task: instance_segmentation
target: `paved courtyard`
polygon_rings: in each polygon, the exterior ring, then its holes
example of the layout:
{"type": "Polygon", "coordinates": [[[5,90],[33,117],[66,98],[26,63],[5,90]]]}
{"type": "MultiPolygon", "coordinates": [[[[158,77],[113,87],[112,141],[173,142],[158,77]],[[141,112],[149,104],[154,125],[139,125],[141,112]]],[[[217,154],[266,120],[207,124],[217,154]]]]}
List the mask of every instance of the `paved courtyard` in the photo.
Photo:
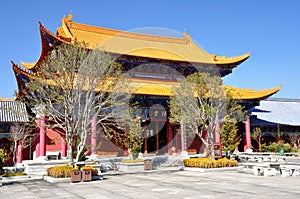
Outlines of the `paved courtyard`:
{"type": "Polygon", "coordinates": [[[265,177],[234,171],[201,173],[194,171],[175,171],[171,172],[165,172],[143,173],[106,176],[104,180],[88,182],[72,183],[60,183],[52,184],[43,180],[33,180],[9,184],[0,187],[0,198],[10,199],[13,198],[66,198],[93,198],[91,199],[99,198],[103,199],[108,198],[170,198],[174,199],[181,198],[222,198],[226,197],[235,198],[299,198],[300,194],[300,176],[295,176],[286,178],[281,176],[265,177]]]}

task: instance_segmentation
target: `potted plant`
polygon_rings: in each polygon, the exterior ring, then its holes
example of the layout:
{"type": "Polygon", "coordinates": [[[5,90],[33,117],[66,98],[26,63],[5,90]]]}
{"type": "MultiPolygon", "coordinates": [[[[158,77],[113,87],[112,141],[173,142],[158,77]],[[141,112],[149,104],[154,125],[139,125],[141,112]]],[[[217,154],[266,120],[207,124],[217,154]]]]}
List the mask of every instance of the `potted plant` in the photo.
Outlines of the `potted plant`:
{"type": "Polygon", "coordinates": [[[96,169],[91,166],[83,166],[82,169],[82,181],[87,182],[87,181],[91,181],[92,180],[92,176],[95,175],[97,175],[98,172],[97,169],[96,169]]]}
{"type": "Polygon", "coordinates": [[[81,180],[81,171],[77,168],[79,167],[75,167],[71,170],[70,174],[71,178],[71,182],[73,183],[76,182],[80,182],[81,180]]]}
{"type": "Polygon", "coordinates": [[[82,172],[82,181],[87,182],[87,181],[91,181],[92,179],[92,171],[89,169],[84,169],[83,167],[81,174],[82,172]]]}

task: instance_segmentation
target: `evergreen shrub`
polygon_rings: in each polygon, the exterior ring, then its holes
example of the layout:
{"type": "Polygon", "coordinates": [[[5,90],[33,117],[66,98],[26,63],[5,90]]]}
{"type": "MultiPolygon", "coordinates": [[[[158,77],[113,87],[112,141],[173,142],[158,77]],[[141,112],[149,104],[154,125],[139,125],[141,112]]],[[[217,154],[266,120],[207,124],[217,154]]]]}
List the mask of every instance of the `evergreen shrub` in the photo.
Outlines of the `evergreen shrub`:
{"type": "Polygon", "coordinates": [[[7,157],[7,153],[3,150],[5,149],[0,149],[0,173],[4,172],[3,171],[3,169],[4,163],[7,157]]]}
{"type": "Polygon", "coordinates": [[[286,143],[285,143],[282,141],[278,141],[278,143],[274,142],[267,146],[266,147],[266,151],[269,152],[274,152],[279,153],[282,148],[284,151],[285,152],[297,152],[297,149],[296,149],[292,147],[291,146],[290,144],[286,143]]]}

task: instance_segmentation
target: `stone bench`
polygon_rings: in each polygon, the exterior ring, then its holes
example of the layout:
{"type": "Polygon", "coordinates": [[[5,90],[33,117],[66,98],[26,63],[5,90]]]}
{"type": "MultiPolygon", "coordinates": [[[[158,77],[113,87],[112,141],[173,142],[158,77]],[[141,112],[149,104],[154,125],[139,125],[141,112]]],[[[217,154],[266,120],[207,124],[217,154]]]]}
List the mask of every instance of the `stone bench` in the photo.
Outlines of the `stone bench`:
{"type": "Polygon", "coordinates": [[[272,163],[264,163],[259,165],[253,166],[253,174],[257,176],[271,176],[280,175],[281,171],[280,168],[280,164],[272,163]]]}
{"type": "Polygon", "coordinates": [[[253,174],[257,176],[263,176],[264,172],[263,169],[266,167],[260,166],[253,166],[253,174]]]}
{"type": "Polygon", "coordinates": [[[270,168],[264,168],[263,170],[264,176],[274,176],[280,173],[279,172],[279,171],[274,168],[268,167],[270,168]]]}
{"type": "Polygon", "coordinates": [[[243,162],[256,162],[260,163],[265,162],[279,162],[281,163],[286,162],[286,157],[282,156],[272,155],[257,155],[254,154],[250,155],[238,155],[239,159],[243,162]]]}
{"type": "Polygon", "coordinates": [[[46,160],[55,159],[56,160],[60,159],[61,155],[62,154],[58,151],[47,151],[46,154],[46,160]]]}
{"type": "Polygon", "coordinates": [[[284,165],[280,167],[281,171],[281,175],[284,177],[295,176],[300,176],[300,166],[296,165],[284,165]]]}

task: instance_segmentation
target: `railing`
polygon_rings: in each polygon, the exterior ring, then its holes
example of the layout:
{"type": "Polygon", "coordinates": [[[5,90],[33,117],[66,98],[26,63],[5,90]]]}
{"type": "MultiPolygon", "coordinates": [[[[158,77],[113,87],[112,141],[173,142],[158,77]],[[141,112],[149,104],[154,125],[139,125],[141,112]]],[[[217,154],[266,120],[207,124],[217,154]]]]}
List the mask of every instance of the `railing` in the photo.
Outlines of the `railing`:
{"type": "Polygon", "coordinates": [[[295,157],[297,158],[298,156],[300,159],[300,154],[299,152],[291,153],[285,153],[282,155],[279,154],[281,153],[267,152],[253,152],[249,153],[245,152],[241,152],[235,156],[238,156],[242,163],[243,162],[285,162],[287,159],[295,157]]]}

